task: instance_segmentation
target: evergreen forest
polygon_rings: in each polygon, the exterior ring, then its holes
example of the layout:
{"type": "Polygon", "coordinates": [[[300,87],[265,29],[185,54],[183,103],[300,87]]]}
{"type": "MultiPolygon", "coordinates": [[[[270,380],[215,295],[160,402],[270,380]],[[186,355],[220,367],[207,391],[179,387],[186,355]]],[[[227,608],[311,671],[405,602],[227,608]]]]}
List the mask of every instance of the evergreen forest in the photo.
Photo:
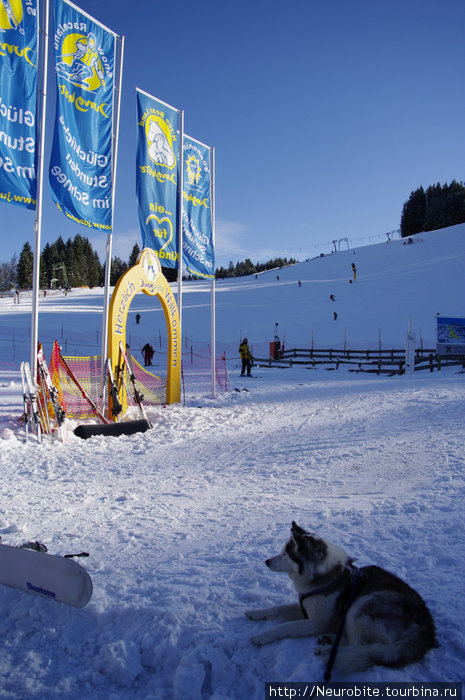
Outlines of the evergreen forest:
{"type": "Polygon", "coordinates": [[[439,183],[425,189],[421,187],[412,192],[409,198],[403,205],[400,228],[402,237],[407,237],[421,232],[436,230],[465,222],[465,188],[463,184],[453,180],[450,184],[440,185],[439,183]]]}

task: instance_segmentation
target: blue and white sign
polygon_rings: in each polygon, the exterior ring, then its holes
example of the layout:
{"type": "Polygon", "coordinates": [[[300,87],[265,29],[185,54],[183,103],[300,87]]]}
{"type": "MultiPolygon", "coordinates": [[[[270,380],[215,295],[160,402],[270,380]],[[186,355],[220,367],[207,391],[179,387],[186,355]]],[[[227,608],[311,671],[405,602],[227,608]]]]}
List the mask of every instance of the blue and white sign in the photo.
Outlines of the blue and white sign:
{"type": "Polygon", "coordinates": [[[155,251],[162,267],[177,269],[179,257],[178,242],[178,189],[180,162],[180,142],[179,123],[180,111],[144,92],[137,88],[137,143],[136,166],[136,193],[143,248],[148,247],[155,251]]]}
{"type": "Polygon", "coordinates": [[[192,138],[185,135],[183,142],[183,208],[182,213],[183,237],[182,246],[183,260],[187,272],[198,277],[209,278],[215,278],[215,258],[214,254],[211,185],[211,148],[192,138]]]}
{"type": "Polygon", "coordinates": [[[465,354],[465,318],[456,318],[437,316],[437,353],[443,355],[460,355],[465,354]]]}
{"type": "Polygon", "coordinates": [[[37,0],[0,0],[0,201],[14,204],[30,209],[36,209],[36,121],[38,54],[38,7],[37,0]]]}
{"type": "Polygon", "coordinates": [[[49,180],[52,197],[61,211],[69,218],[85,226],[107,230],[112,229],[112,149],[114,76],[116,44],[116,35],[75,6],[65,0],[54,0],[54,30],[53,37],[57,91],[57,105],[52,152],[49,171],[49,180]]]}

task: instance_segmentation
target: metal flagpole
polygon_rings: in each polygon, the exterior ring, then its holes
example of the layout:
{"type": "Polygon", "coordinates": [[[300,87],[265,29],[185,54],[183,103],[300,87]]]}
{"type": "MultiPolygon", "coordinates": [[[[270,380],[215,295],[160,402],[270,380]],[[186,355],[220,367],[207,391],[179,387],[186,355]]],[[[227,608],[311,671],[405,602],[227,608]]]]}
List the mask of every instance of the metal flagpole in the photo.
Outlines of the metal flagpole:
{"type": "Polygon", "coordinates": [[[42,220],[43,185],[45,127],[47,84],[48,52],[49,14],[49,0],[44,0],[44,24],[40,39],[41,73],[38,77],[38,86],[37,95],[41,94],[39,118],[40,119],[38,133],[40,133],[37,163],[38,167],[37,178],[37,186],[36,209],[34,226],[35,236],[33,270],[33,285],[31,330],[30,365],[33,381],[37,382],[37,355],[38,333],[38,309],[40,274],[40,255],[42,220]]]}
{"type": "Polygon", "coordinates": [[[118,37],[120,43],[120,54],[118,63],[119,69],[119,73],[117,77],[116,98],[114,98],[114,104],[116,104],[116,115],[113,121],[112,150],[112,230],[107,235],[106,251],[105,272],[104,302],[103,309],[102,342],[101,348],[102,362],[101,385],[101,398],[103,398],[104,393],[103,389],[105,380],[105,362],[108,352],[108,324],[111,266],[112,244],[112,238],[114,225],[113,216],[114,218],[115,185],[118,145],[121,97],[122,71],[124,47],[124,36],[118,37]]]}
{"type": "MultiPolygon", "coordinates": [[[[213,276],[211,290],[211,336],[212,358],[212,398],[215,398],[216,394],[216,316],[215,283],[215,269],[213,269],[213,276]]],[[[211,190],[212,233],[213,251],[215,251],[215,148],[211,147],[211,172],[210,176],[211,190]]]]}
{"type": "Polygon", "coordinates": [[[179,343],[182,344],[182,259],[183,237],[183,178],[184,156],[183,152],[184,134],[184,110],[180,110],[180,140],[180,171],[178,183],[178,219],[179,223],[178,228],[178,302],[179,324],[179,343]]]}

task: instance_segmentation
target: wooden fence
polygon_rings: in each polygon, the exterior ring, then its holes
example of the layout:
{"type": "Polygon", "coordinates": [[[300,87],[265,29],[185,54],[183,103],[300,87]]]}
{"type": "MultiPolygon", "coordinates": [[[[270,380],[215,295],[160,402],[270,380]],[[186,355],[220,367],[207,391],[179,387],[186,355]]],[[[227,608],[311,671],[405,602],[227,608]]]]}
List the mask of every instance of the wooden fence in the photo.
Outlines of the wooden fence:
{"type": "MultiPolygon", "coordinates": [[[[254,357],[253,364],[263,367],[290,367],[294,365],[303,365],[314,368],[320,365],[329,365],[331,369],[337,369],[342,365],[350,365],[354,366],[349,371],[392,375],[405,373],[405,351],[401,349],[353,350],[348,349],[340,350],[334,349],[294,348],[280,351],[278,357],[258,358],[254,357]]],[[[435,349],[416,348],[415,352],[414,371],[427,370],[431,372],[447,366],[461,366],[465,369],[465,355],[438,355],[435,349]]]]}

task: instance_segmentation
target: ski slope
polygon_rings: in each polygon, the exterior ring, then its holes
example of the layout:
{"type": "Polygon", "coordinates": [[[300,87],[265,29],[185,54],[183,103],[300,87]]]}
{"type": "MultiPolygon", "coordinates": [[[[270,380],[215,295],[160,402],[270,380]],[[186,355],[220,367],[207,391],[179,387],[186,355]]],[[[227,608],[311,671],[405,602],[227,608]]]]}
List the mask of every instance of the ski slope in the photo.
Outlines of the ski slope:
{"type": "MultiPolygon", "coordinates": [[[[263,560],[281,549],[292,520],[343,545],[359,565],[378,564],[405,578],[425,598],[437,625],[439,646],[416,664],[398,670],[376,667],[356,676],[333,676],[333,680],[382,681],[465,681],[464,510],[465,375],[454,369],[390,378],[321,369],[256,369],[254,379],[240,378],[236,344],[243,334],[256,346],[272,341],[276,321],[288,347],[313,340],[321,346],[342,345],[345,331],[348,346],[378,346],[380,328],[383,346],[403,347],[409,321],[426,346],[435,343],[435,314],[465,317],[465,226],[423,235],[410,247],[397,242],[337,253],[252,278],[217,281],[217,350],[228,352],[232,391],[212,399],[208,385],[189,382],[185,404],[148,409],[154,430],[130,437],[78,440],[68,428],[66,443],[26,443],[18,418],[22,410],[18,363],[28,358],[27,329],[30,302],[25,297],[17,307],[10,299],[0,299],[1,346],[0,365],[0,535],[6,544],[38,539],[57,555],[84,550],[91,554],[84,564],[94,582],[91,603],[79,610],[0,585],[2,652],[0,659],[0,698],[128,700],[262,700],[266,681],[322,681],[325,665],[314,653],[316,639],[287,640],[259,649],[248,638],[270,624],[247,621],[243,610],[297,600],[288,578],[269,571],[263,560]],[[357,281],[349,285],[353,258],[357,266],[357,281]],[[338,321],[331,319],[337,304],[338,321]]],[[[97,349],[102,297],[100,290],[75,290],[67,296],[47,296],[40,305],[39,337],[48,348],[58,333],[79,351],[97,349]]],[[[208,345],[210,329],[209,284],[185,283],[183,321],[187,344],[208,345]]],[[[160,310],[141,294],[131,306],[130,328],[133,349],[161,333],[160,310]],[[138,327],[133,317],[139,309],[142,319],[138,327]]]]}

